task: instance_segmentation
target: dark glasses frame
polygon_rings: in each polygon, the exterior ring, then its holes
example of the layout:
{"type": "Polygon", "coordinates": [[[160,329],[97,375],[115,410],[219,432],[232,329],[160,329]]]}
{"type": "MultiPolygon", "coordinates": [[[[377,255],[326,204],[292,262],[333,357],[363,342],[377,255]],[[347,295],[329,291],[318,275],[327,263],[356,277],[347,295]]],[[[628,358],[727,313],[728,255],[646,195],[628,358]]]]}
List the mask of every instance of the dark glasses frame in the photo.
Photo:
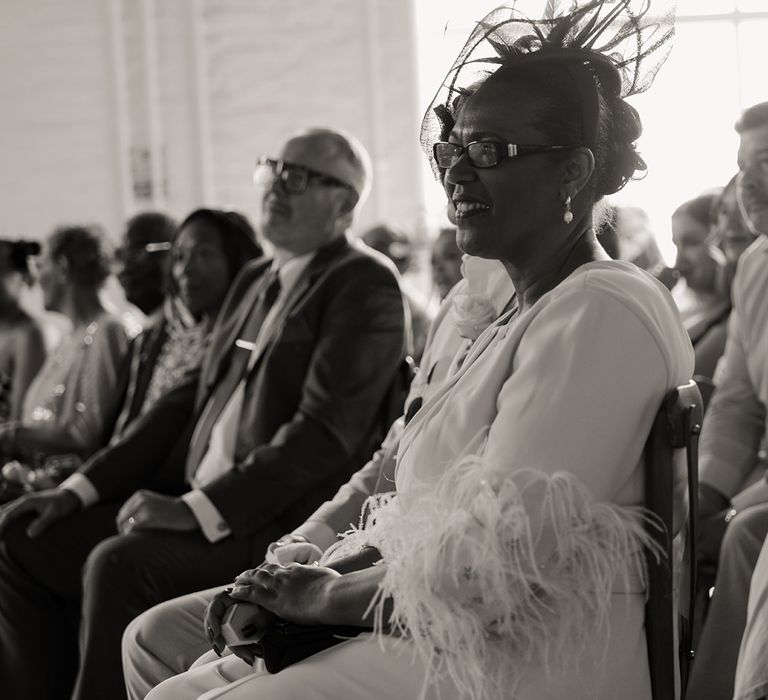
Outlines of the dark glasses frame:
{"type": "MultiPolygon", "coordinates": [[[[278,159],[262,156],[257,159],[256,169],[268,167],[271,171],[272,177],[280,180],[283,187],[291,194],[299,194],[304,193],[311,182],[332,187],[340,187],[355,192],[354,188],[349,184],[329,175],[305,166],[278,159]],[[300,176],[298,180],[291,179],[296,175],[300,176]]],[[[258,179],[255,171],[253,179],[258,179]]]]}
{"type": "Polygon", "coordinates": [[[497,166],[503,160],[533,153],[566,150],[575,147],[562,145],[525,145],[499,142],[495,141],[478,141],[470,142],[465,146],[443,141],[439,141],[433,144],[433,156],[438,166],[444,169],[451,167],[466,153],[471,165],[477,168],[489,168],[497,166]]]}

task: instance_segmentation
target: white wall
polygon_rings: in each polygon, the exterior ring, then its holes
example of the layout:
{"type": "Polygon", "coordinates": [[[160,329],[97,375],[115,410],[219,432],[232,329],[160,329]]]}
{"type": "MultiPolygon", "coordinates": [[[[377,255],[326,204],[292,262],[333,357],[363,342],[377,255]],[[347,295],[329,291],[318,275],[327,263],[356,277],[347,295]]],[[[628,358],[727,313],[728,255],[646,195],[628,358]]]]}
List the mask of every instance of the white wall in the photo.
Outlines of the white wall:
{"type": "Polygon", "coordinates": [[[423,220],[423,200],[418,139],[419,118],[413,0],[66,0],[0,0],[0,236],[44,238],[55,224],[84,221],[102,223],[116,239],[125,217],[142,208],[161,207],[180,217],[198,205],[229,206],[254,213],[251,167],[259,153],[273,153],[288,133],[310,125],[340,126],[358,135],[371,152],[375,165],[375,185],[358,227],[386,219],[413,229],[423,220]],[[137,180],[150,185],[151,191],[136,189],[137,180]]]}

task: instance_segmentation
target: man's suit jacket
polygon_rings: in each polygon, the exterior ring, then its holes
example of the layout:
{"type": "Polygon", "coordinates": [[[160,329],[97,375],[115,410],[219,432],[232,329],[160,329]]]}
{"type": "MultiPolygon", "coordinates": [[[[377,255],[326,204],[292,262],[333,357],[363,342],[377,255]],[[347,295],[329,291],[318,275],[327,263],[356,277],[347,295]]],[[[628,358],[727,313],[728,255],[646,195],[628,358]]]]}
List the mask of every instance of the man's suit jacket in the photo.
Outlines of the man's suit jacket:
{"type": "MultiPolygon", "coordinates": [[[[392,401],[392,393],[399,394],[398,375],[404,351],[404,314],[400,289],[393,269],[361,245],[340,239],[318,250],[290,297],[290,303],[257,361],[251,381],[248,410],[255,420],[239,438],[249,449],[238,457],[234,468],[202,489],[220,512],[236,537],[249,535],[270,521],[278,521],[289,531],[335,491],[373,452],[393,418],[402,410],[402,401],[392,401]]],[[[132,448],[118,446],[118,464],[108,453],[89,462],[82,471],[96,488],[102,500],[124,498],[138,488],[154,487],[169,493],[182,493],[187,448],[196,421],[227,367],[244,322],[251,309],[270,261],[262,258],[246,266],[234,282],[215,327],[198,382],[182,383],[127,431],[132,448]],[[164,465],[151,458],[152,448],[145,443],[151,433],[164,465]],[[185,410],[194,416],[178,434],[185,410]],[[190,407],[193,383],[197,398],[190,407]]]]}

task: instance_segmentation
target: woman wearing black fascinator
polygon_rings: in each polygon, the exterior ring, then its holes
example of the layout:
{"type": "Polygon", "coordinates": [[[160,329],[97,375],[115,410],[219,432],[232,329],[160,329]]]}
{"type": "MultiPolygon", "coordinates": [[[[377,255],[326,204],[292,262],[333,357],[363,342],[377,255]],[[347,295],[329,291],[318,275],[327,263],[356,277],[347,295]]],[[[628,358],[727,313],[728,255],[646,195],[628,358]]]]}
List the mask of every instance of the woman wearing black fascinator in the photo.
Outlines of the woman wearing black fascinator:
{"type": "MultiPolygon", "coordinates": [[[[644,622],[645,576],[642,553],[649,544],[643,517],[643,448],[663,396],[693,374],[693,351],[667,289],[631,263],[611,260],[598,244],[592,224],[592,206],[646,169],[634,145],[641,133],[640,116],[624,99],[647,88],[668,53],[674,18],[657,3],[603,0],[585,3],[547,2],[540,20],[500,7],[478,23],[439,89],[422,123],[422,144],[454,210],[459,246],[468,254],[501,261],[515,286],[517,305],[481,333],[458,371],[411,416],[399,444],[394,494],[368,501],[361,524],[323,554],[316,566],[267,564],[238,576],[230,594],[300,627],[345,626],[336,646],[293,655],[292,663],[275,675],[227,655],[158,685],[148,699],[211,697],[233,699],[443,698],[542,700],[651,700],[644,622]]],[[[274,658],[270,622],[264,622],[267,632],[257,648],[267,661],[274,658]]]]}

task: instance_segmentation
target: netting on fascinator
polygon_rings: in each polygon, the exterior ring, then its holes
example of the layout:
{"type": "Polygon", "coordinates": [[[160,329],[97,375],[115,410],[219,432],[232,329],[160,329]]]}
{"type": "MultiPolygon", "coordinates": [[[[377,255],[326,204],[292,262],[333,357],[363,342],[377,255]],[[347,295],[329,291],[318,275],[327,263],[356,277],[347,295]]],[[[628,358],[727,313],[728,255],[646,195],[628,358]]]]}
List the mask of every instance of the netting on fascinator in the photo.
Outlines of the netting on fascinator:
{"type": "Polygon", "coordinates": [[[567,71],[580,93],[582,108],[582,136],[580,145],[593,146],[596,138],[598,107],[597,84],[605,94],[624,98],[640,93],[648,88],[669,54],[674,33],[674,3],[670,0],[655,0],[652,8],[650,0],[597,0],[571,3],[566,13],[558,0],[547,0],[537,20],[521,11],[519,2],[493,10],[476,25],[447,74],[425,114],[421,128],[421,143],[436,176],[440,174],[431,147],[437,140],[446,140],[454,125],[463,100],[499,69],[510,71],[535,65],[556,65],[567,71]]]}

